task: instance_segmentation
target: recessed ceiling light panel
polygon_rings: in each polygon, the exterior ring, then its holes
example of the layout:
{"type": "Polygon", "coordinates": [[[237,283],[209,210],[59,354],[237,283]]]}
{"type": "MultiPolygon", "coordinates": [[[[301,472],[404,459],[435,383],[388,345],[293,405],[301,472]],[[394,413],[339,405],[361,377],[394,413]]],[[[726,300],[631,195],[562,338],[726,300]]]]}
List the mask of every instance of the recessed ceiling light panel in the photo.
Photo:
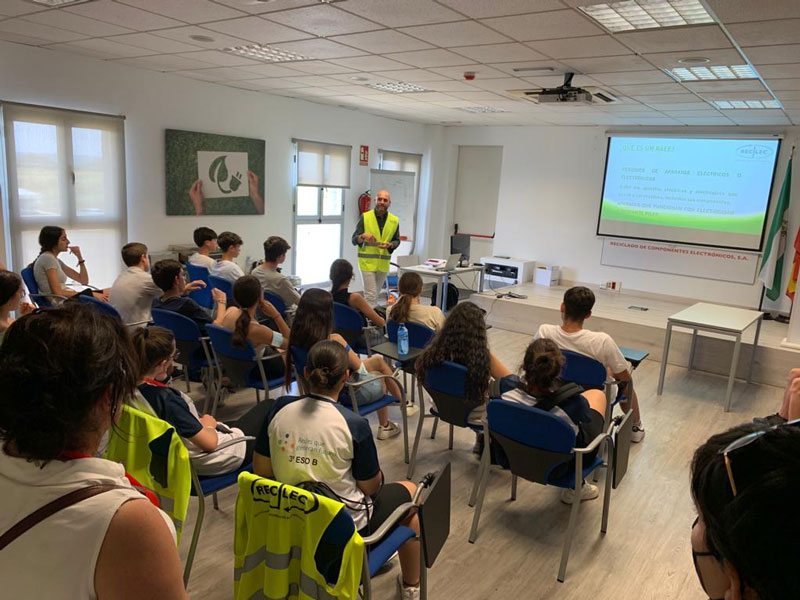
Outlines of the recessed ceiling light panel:
{"type": "Polygon", "coordinates": [[[616,32],[665,27],[672,27],[714,22],[712,17],[703,6],[699,0],[626,0],[622,1],[577,7],[583,12],[611,32],[616,32]]]}
{"type": "Polygon", "coordinates": [[[276,47],[257,43],[225,48],[225,52],[245,57],[272,63],[287,62],[292,62],[308,60],[308,57],[295,53],[282,50],[276,47]]]}
{"type": "Polygon", "coordinates": [[[742,109],[780,109],[781,107],[779,101],[775,100],[717,100],[712,102],[715,107],[721,110],[742,109]]]}
{"type": "Polygon", "coordinates": [[[671,69],[665,69],[666,73],[675,79],[680,82],[713,81],[722,80],[751,79],[757,79],[758,75],[752,67],[748,65],[735,65],[733,66],[709,66],[679,67],[671,69]]]}
{"type": "Polygon", "coordinates": [[[400,94],[404,93],[425,92],[431,91],[418,85],[404,82],[382,82],[380,83],[375,83],[367,85],[367,87],[381,91],[400,94]]]}
{"type": "Polygon", "coordinates": [[[505,113],[509,111],[490,106],[482,105],[477,105],[473,106],[462,107],[461,110],[472,113],[482,114],[497,113],[505,113]]]}

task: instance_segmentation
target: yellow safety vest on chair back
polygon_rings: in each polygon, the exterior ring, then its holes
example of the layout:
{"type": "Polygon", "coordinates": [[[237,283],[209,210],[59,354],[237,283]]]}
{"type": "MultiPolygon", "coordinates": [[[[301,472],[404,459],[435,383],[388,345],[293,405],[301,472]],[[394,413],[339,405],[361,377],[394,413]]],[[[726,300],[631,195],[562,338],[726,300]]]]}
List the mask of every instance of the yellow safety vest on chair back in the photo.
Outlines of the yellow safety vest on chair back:
{"type": "Polygon", "coordinates": [[[255,598],[313,600],[357,600],[364,557],[364,541],[355,530],[345,545],[338,580],[334,586],[330,586],[318,571],[315,561],[315,553],[319,542],[328,526],[340,511],[346,510],[342,503],[284,484],[244,472],[238,478],[239,491],[236,504],[235,539],[234,599],[241,600],[255,598]]]}
{"type": "MultiPolygon", "coordinates": [[[[375,246],[361,245],[358,251],[358,262],[360,271],[373,272],[389,272],[389,262],[391,253],[386,249],[375,246]]],[[[374,211],[370,210],[363,214],[364,234],[372,234],[378,242],[387,243],[391,241],[399,226],[399,218],[391,213],[387,213],[387,218],[382,231],[379,226],[374,211]]]]}
{"type": "Polygon", "coordinates": [[[123,404],[119,420],[111,431],[107,448],[104,455],[106,459],[123,464],[127,472],[146,488],[155,493],[159,499],[161,509],[171,517],[175,526],[179,544],[182,528],[186,518],[191,490],[191,469],[188,451],[173,427],[166,422],[141,410],[123,404]]]}

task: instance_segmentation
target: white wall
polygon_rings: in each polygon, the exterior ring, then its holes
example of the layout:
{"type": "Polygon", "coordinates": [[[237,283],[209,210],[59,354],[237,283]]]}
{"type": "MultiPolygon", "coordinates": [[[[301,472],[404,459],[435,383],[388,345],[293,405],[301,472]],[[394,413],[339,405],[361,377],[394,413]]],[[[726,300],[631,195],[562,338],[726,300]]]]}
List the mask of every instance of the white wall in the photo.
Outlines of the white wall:
{"type": "MultiPolygon", "coordinates": [[[[459,145],[499,145],[504,146],[494,245],[494,254],[534,259],[539,262],[561,265],[563,279],[597,284],[607,280],[621,280],[625,288],[758,307],[761,284],[748,285],[700,279],[683,276],[600,265],[602,242],[595,234],[602,185],[606,146],[606,128],[595,127],[469,127],[447,128],[445,135],[446,165],[442,172],[447,181],[441,183],[448,195],[448,230],[452,227],[455,172],[459,145]]],[[[790,210],[789,231],[785,264],[784,287],[793,256],[792,245],[800,220],[800,186],[795,186],[790,210]]],[[[782,147],[773,193],[773,206],[783,180],[789,152],[798,135],[798,129],[789,128],[782,147]]],[[[789,310],[789,301],[784,296],[778,304],[765,300],[764,306],[789,310]]],[[[697,128],[680,128],[682,133],[703,131],[697,128]]],[[[754,128],[739,128],[732,131],[754,133],[754,128]]],[[[759,130],[772,132],[784,130],[777,128],[759,130]]],[[[711,131],[728,132],[732,130],[717,129],[711,131]]],[[[642,132],[655,130],[642,128],[642,132]]]]}
{"type": "Polygon", "coordinates": [[[125,133],[128,215],[128,239],[146,243],[153,251],[165,248],[168,243],[191,243],[191,233],[198,225],[207,225],[218,231],[233,230],[245,240],[242,256],[262,257],[262,242],[268,235],[281,235],[291,242],[293,233],[292,137],[354,145],[351,191],[346,195],[344,256],[354,262],[356,252],[349,240],[357,219],[356,198],[369,187],[369,167],[378,168],[377,147],[423,155],[417,242],[424,255],[429,235],[440,235],[443,212],[433,224],[427,220],[432,180],[431,159],[434,146],[440,143],[441,127],[401,122],[346,109],[231,88],[74,55],[0,42],[0,100],[13,101],[126,116],[125,133]],[[164,130],[168,128],[191,130],[266,139],[266,216],[211,216],[207,217],[165,216],[164,130]],[[359,166],[357,150],[360,144],[370,145],[370,166],[359,166]]]}

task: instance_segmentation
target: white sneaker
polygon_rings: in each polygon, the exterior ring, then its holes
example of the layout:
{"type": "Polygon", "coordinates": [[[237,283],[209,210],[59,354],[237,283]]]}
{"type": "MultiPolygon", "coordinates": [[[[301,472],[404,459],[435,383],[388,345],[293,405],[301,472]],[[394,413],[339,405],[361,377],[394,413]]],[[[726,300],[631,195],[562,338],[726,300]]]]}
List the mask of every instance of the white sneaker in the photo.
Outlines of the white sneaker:
{"type": "MultiPolygon", "coordinates": [[[[590,483],[584,483],[581,490],[581,502],[596,499],[599,495],[599,487],[590,483]]],[[[561,496],[561,501],[566,504],[573,504],[575,493],[575,489],[563,489],[561,496]]]]}
{"type": "Polygon", "coordinates": [[[380,425],[379,424],[377,438],[379,440],[384,440],[389,439],[398,435],[401,433],[401,430],[397,424],[393,422],[389,421],[385,427],[380,425]]]}
{"type": "Polygon", "coordinates": [[[406,412],[407,416],[412,416],[418,413],[419,409],[417,405],[409,402],[407,402],[406,407],[406,412]]]}
{"type": "Polygon", "coordinates": [[[402,577],[402,574],[398,574],[398,585],[400,589],[401,597],[402,600],[420,600],[420,589],[419,585],[412,587],[404,585],[402,577]]]}
{"type": "Polygon", "coordinates": [[[633,425],[632,429],[631,442],[634,443],[640,443],[644,439],[645,435],[645,430],[640,422],[639,424],[633,425]]]}

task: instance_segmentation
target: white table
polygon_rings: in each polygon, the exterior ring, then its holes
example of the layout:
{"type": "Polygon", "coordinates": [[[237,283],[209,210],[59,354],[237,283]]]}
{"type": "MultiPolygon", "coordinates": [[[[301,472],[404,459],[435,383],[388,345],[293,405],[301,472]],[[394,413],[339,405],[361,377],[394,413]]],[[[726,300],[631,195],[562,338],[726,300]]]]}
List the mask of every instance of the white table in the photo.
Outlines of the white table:
{"type": "Polygon", "coordinates": [[[673,326],[689,328],[693,330],[688,366],[691,370],[695,353],[698,330],[732,336],[735,341],[724,405],[725,413],[730,411],[735,372],[738,363],[742,334],[755,323],[756,327],[752,353],[746,382],[750,384],[755,354],[758,343],[763,314],[759,311],[705,303],[698,303],[669,317],[667,325],[660,371],[657,393],[660,397],[662,393],[672,330],[673,326]]]}
{"type": "Polygon", "coordinates": [[[416,273],[423,277],[433,277],[439,279],[437,287],[437,293],[435,305],[439,306],[444,313],[446,310],[446,292],[450,277],[454,275],[460,275],[466,273],[475,272],[479,272],[479,288],[478,292],[483,292],[484,286],[484,266],[473,265],[464,267],[457,267],[451,271],[443,271],[420,265],[398,267],[398,275],[402,275],[405,271],[416,273]]]}

